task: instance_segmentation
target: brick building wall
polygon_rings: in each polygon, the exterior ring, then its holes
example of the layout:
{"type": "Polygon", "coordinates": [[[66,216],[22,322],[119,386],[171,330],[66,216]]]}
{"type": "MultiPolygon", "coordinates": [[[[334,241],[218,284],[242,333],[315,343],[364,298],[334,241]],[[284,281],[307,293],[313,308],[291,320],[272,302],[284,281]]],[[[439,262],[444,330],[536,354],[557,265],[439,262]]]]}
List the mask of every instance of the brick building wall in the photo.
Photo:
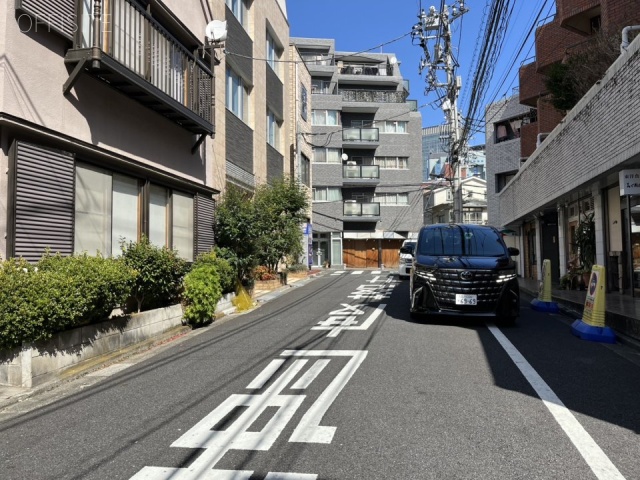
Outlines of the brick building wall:
{"type": "Polygon", "coordinates": [[[517,225],[534,212],[541,210],[548,206],[554,206],[578,192],[617,183],[617,170],[621,169],[623,163],[640,159],[640,116],[628,114],[640,110],[640,84],[636,81],[640,67],[640,39],[636,39],[631,45],[627,53],[619,58],[609,69],[600,84],[594,86],[549,136],[544,146],[533,154],[511,183],[498,195],[499,209],[498,225],[517,225]]]}

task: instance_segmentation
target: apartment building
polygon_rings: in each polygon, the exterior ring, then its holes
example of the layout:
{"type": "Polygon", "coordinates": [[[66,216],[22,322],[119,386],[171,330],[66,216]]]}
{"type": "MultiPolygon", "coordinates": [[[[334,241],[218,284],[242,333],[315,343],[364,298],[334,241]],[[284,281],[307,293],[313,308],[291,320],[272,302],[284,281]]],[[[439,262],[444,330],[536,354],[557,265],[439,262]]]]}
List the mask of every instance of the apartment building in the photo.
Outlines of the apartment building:
{"type": "Polygon", "coordinates": [[[227,184],[233,184],[252,192],[256,186],[282,176],[292,174],[290,155],[292,140],[290,132],[295,130],[296,124],[290,116],[292,98],[290,92],[292,74],[296,72],[289,56],[289,26],[285,0],[209,0],[214,18],[227,21],[227,37],[222,48],[216,50],[218,62],[215,79],[217,98],[215,107],[217,123],[216,134],[212,144],[212,162],[209,176],[216,189],[223,191],[227,184]]]}
{"type": "Polygon", "coordinates": [[[421,118],[415,101],[408,100],[408,83],[402,78],[397,59],[393,54],[359,53],[336,50],[333,39],[293,38],[292,43],[296,45],[311,74],[311,108],[312,132],[301,137],[312,148],[313,226],[313,260],[315,265],[330,265],[334,267],[375,267],[397,265],[399,248],[403,240],[417,233],[422,223],[422,197],[420,187],[422,175],[421,118]]]}
{"type": "Polygon", "coordinates": [[[155,244],[175,248],[183,258],[190,260],[213,245],[214,181],[211,166],[211,136],[215,130],[212,100],[214,62],[205,43],[205,29],[211,18],[200,0],[57,0],[6,0],[0,4],[0,169],[7,174],[0,177],[0,257],[20,256],[35,262],[47,248],[66,254],[85,251],[110,255],[119,254],[121,241],[137,240],[144,234],[155,244]]]}
{"type": "MultiPolygon", "coordinates": [[[[608,292],[635,296],[640,295],[640,221],[638,213],[640,194],[636,179],[640,177],[640,141],[638,119],[628,113],[638,109],[638,95],[634,95],[640,63],[640,39],[636,38],[622,49],[618,57],[573,108],[566,112],[556,112],[561,121],[549,129],[543,125],[549,119],[544,110],[549,104],[536,109],[536,118],[520,126],[520,153],[514,138],[510,140],[508,127],[505,141],[489,147],[504,137],[496,132],[501,121],[509,121],[516,117],[505,113],[507,107],[492,105],[487,111],[487,147],[487,169],[496,158],[492,153],[502,146],[513,149],[511,167],[505,165],[503,177],[495,168],[488,179],[497,188],[488,190],[496,199],[490,198],[489,221],[517,232],[520,251],[521,271],[525,277],[540,279],[542,261],[551,259],[553,281],[558,282],[560,276],[580,270],[580,253],[576,239],[576,231],[592,218],[595,230],[595,263],[605,267],[608,292]]],[[[536,38],[536,58],[548,63],[548,55],[556,54],[556,61],[561,61],[568,50],[558,43],[563,29],[583,35],[582,40],[590,40],[591,26],[617,25],[621,45],[624,26],[639,25],[638,2],[612,1],[557,1],[557,15],[552,22],[539,28],[536,38]]],[[[526,65],[521,68],[519,100],[533,98],[530,73],[535,67],[526,65]]],[[[619,325],[621,331],[638,327],[619,325]]],[[[532,106],[527,100],[521,113],[532,106]]],[[[536,103],[541,107],[542,97],[536,103]]],[[[546,93],[538,88],[539,95],[546,93]]]]}

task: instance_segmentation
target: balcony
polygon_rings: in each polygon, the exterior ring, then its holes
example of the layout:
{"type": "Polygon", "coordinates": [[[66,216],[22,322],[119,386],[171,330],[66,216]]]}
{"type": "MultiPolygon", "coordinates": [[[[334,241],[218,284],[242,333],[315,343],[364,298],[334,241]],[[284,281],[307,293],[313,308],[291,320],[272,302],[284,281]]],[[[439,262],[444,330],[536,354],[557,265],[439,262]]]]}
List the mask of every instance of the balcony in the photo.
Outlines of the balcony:
{"type": "Polygon", "coordinates": [[[558,18],[562,27],[571,29],[577,33],[584,35],[591,35],[595,31],[600,29],[600,20],[602,13],[601,0],[583,0],[579,2],[571,1],[558,2],[558,18]]]}
{"type": "Polygon", "coordinates": [[[376,222],[380,220],[380,202],[366,202],[360,203],[353,201],[345,201],[343,205],[343,213],[344,221],[355,222],[376,222]]]}
{"type": "Polygon", "coordinates": [[[356,75],[379,76],[393,76],[393,65],[360,64],[345,64],[339,68],[339,73],[345,75],[356,75]]]}
{"type": "Polygon", "coordinates": [[[343,165],[343,185],[346,186],[350,185],[353,186],[374,186],[378,184],[380,179],[379,165],[343,165]]]}
{"type": "Polygon", "coordinates": [[[102,81],[138,102],[166,117],[191,133],[202,136],[194,148],[207,136],[214,133],[212,104],[213,90],[213,76],[212,69],[132,0],[112,0],[101,5],[97,2],[98,12],[86,11],[87,2],[80,2],[80,22],[73,45],[65,57],[65,62],[76,66],[64,86],[64,93],[68,94],[82,72],[102,81]]]}
{"type": "Polygon", "coordinates": [[[381,103],[405,103],[407,96],[407,92],[370,90],[360,90],[340,89],[338,94],[342,95],[342,100],[345,102],[381,103]]]}
{"type": "Polygon", "coordinates": [[[551,64],[560,62],[565,58],[565,50],[568,46],[577,44],[583,40],[582,36],[560,26],[560,22],[554,21],[537,28],[535,41],[536,47],[536,52],[537,72],[545,74],[551,64]]]}
{"type": "Polygon", "coordinates": [[[537,107],[538,98],[547,93],[546,86],[544,82],[544,76],[537,72],[537,67],[535,61],[522,66],[519,70],[519,100],[520,104],[527,105],[531,107],[537,107]]]}
{"type": "Polygon", "coordinates": [[[379,128],[359,128],[352,127],[342,129],[342,140],[350,146],[358,146],[364,148],[376,148],[379,144],[379,128]]]}

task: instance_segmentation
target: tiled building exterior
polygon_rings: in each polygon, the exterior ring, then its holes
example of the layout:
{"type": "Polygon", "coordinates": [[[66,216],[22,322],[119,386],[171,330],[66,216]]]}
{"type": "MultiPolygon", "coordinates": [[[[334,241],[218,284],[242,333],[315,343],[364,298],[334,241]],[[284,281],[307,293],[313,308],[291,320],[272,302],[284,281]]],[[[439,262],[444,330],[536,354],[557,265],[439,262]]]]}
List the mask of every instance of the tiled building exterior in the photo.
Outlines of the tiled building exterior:
{"type": "MultiPolygon", "coordinates": [[[[608,293],[638,296],[640,292],[640,197],[637,190],[626,188],[634,183],[624,181],[624,175],[640,175],[640,139],[636,116],[628,113],[638,110],[637,79],[640,69],[640,39],[636,38],[608,69],[606,73],[548,135],[538,139],[540,144],[490,202],[490,221],[519,233],[521,271],[524,276],[540,279],[542,262],[546,259],[551,260],[553,281],[557,282],[560,276],[578,267],[578,251],[574,240],[576,230],[588,215],[594,215],[596,235],[596,263],[605,267],[608,293]]],[[[578,2],[558,2],[558,21],[564,29],[580,19],[578,2]],[[569,15],[578,11],[576,19],[569,15]]],[[[583,7],[590,6],[602,15],[602,23],[616,11],[618,2],[583,2],[583,7]]],[[[638,325],[611,325],[627,332],[637,331],[638,325]]],[[[631,16],[638,13],[638,2],[631,2],[626,11],[631,16]]],[[[639,21],[630,17],[627,23],[634,26],[639,21]]],[[[488,168],[495,159],[488,154],[488,168]]],[[[495,126],[495,122],[487,120],[487,124],[495,126]]],[[[543,114],[538,110],[538,122],[543,114]]]]}
{"type": "Polygon", "coordinates": [[[312,181],[314,192],[313,215],[314,263],[353,267],[374,267],[397,264],[398,249],[404,239],[416,233],[422,224],[422,207],[420,181],[422,175],[421,116],[416,110],[415,102],[407,101],[408,89],[400,73],[399,65],[392,54],[359,54],[336,51],[334,41],[330,39],[293,38],[292,42],[297,46],[312,76],[312,135],[304,135],[304,141],[313,148],[313,172],[312,181]]]}
{"type": "Polygon", "coordinates": [[[289,27],[286,10],[286,4],[283,0],[237,1],[209,0],[214,18],[226,21],[228,33],[223,49],[218,49],[219,64],[216,68],[216,110],[217,128],[213,146],[212,163],[210,175],[216,188],[223,191],[228,182],[251,191],[258,185],[291,172],[289,163],[290,133],[294,127],[290,122],[290,81],[292,65],[289,61],[289,27]]]}

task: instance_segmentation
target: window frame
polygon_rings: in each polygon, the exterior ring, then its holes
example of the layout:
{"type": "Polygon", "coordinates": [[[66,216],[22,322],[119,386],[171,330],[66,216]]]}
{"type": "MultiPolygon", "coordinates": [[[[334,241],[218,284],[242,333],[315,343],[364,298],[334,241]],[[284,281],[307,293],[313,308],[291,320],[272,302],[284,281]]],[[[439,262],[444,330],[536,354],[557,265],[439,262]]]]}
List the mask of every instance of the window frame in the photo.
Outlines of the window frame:
{"type": "Polygon", "coordinates": [[[248,90],[242,77],[238,74],[229,66],[227,66],[225,74],[225,80],[226,84],[225,93],[225,107],[246,123],[248,120],[247,115],[248,101],[248,90]]]}
{"type": "Polygon", "coordinates": [[[340,110],[324,109],[312,109],[311,114],[312,126],[328,126],[333,127],[341,125],[341,119],[340,110]],[[329,114],[335,114],[335,119],[336,123],[334,124],[327,123],[327,119],[333,116],[329,114]],[[320,115],[324,121],[324,123],[316,123],[320,119],[320,115]]]}

